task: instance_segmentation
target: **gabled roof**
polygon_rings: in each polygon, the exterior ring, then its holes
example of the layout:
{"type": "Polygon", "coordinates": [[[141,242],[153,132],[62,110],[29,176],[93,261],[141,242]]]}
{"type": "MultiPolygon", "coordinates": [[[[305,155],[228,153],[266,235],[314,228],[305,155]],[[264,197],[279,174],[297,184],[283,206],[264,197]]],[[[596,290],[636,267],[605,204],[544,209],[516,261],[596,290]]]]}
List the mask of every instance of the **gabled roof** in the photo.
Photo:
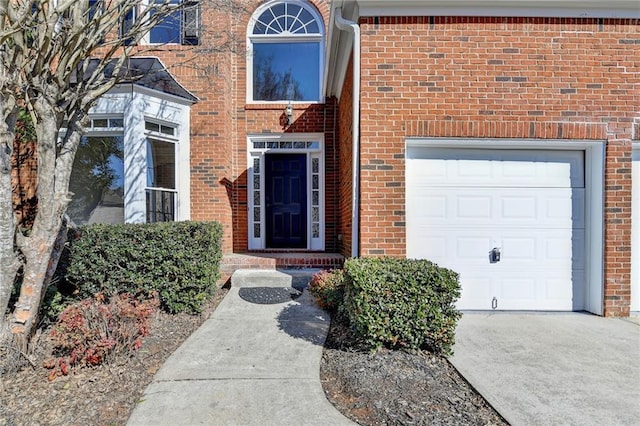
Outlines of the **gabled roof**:
{"type": "MultiPolygon", "coordinates": [[[[172,75],[158,58],[154,57],[134,57],[126,60],[128,65],[122,68],[119,73],[119,85],[126,84],[132,84],[154,90],[181,98],[193,103],[197,102],[198,98],[181,85],[172,75]]],[[[100,59],[90,59],[89,65],[85,74],[90,74],[97,68],[100,59]]],[[[112,77],[115,66],[117,61],[113,60],[107,65],[105,72],[106,77],[112,77]]]]}

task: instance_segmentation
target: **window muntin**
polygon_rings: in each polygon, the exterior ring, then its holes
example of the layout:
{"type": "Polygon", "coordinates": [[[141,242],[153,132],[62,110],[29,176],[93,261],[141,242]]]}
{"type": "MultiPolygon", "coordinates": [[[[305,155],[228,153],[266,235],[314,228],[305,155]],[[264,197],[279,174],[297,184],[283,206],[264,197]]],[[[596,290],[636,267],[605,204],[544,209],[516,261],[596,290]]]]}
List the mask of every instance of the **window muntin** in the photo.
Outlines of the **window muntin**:
{"type": "Polygon", "coordinates": [[[248,71],[251,90],[248,95],[248,101],[265,102],[292,101],[319,102],[321,98],[321,87],[323,62],[323,21],[315,9],[307,3],[299,0],[273,2],[258,10],[248,32],[250,50],[248,71]]]}
{"type": "Polygon", "coordinates": [[[290,2],[282,2],[274,5],[263,12],[256,20],[253,30],[253,35],[266,34],[276,35],[284,33],[297,34],[322,34],[317,19],[309,10],[301,5],[290,2]]]}

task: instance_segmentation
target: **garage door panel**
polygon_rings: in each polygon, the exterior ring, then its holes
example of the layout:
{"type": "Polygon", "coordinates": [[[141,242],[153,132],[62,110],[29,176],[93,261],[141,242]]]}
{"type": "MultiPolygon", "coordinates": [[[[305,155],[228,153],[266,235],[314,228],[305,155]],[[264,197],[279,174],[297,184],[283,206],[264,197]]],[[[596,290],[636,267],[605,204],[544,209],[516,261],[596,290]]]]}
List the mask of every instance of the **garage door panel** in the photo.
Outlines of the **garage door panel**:
{"type": "Polygon", "coordinates": [[[494,201],[490,195],[483,196],[477,195],[470,196],[460,195],[455,196],[455,217],[456,217],[462,220],[477,219],[483,220],[490,219],[492,215],[492,205],[494,201]]]}
{"type": "Polygon", "coordinates": [[[412,148],[407,159],[407,172],[429,186],[449,186],[452,182],[470,187],[549,187],[584,188],[584,176],[583,153],[579,151],[544,151],[522,150],[445,149],[423,148],[412,148]],[[426,164],[423,160],[429,160],[426,164]]]}
{"type": "Polygon", "coordinates": [[[426,219],[432,220],[437,219],[446,220],[449,212],[446,194],[426,194],[414,199],[413,205],[407,207],[408,209],[421,208],[421,215],[426,219]]]}
{"type": "MultiPolygon", "coordinates": [[[[444,227],[435,230],[429,230],[430,236],[423,238],[408,237],[407,253],[412,253],[414,257],[433,259],[451,259],[462,258],[468,261],[478,261],[482,263],[489,263],[489,253],[495,246],[501,249],[501,264],[518,262],[519,267],[528,262],[530,267],[537,265],[541,267],[550,266],[552,261],[554,269],[563,264],[568,269],[584,269],[584,254],[582,248],[584,244],[584,230],[563,230],[559,229],[539,230],[525,235],[520,229],[503,229],[497,228],[475,229],[467,229],[444,227]]],[[[416,228],[416,234],[420,234],[420,228],[416,228]]]]}
{"type": "Polygon", "coordinates": [[[460,259],[473,260],[483,259],[488,262],[488,253],[491,247],[491,238],[487,236],[477,237],[472,237],[460,236],[455,240],[456,244],[455,248],[456,250],[455,257],[460,259]]]}
{"type": "Polygon", "coordinates": [[[537,252],[537,238],[533,236],[529,237],[505,237],[501,238],[501,244],[503,260],[506,254],[508,260],[514,260],[535,261],[539,258],[539,254],[537,252]]]}
{"type": "Polygon", "coordinates": [[[585,234],[584,230],[573,230],[570,234],[566,232],[562,234],[549,233],[544,239],[544,253],[540,253],[544,261],[554,261],[571,262],[573,269],[585,269],[585,260],[583,247],[585,243],[585,234]]]}
{"type": "Polygon", "coordinates": [[[498,264],[489,265],[481,262],[471,262],[461,267],[446,261],[437,262],[440,266],[452,268],[459,273],[462,290],[460,299],[456,305],[458,309],[491,309],[491,302],[495,299],[498,305],[497,310],[525,309],[540,310],[569,310],[584,309],[582,292],[576,293],[575,288],[566,284],[574,280],[580,282],[584,279],[584,271],[578,269],[559,273],[554,264],[546,265],[538,275],[527,275],[522,272],[527,270],[525,266],[512,265],[508,267],[498,264]]]}
{"type": "Polygon", "coordinates": [[[585,189],[581,188],[573,188],[570,192],[556,191],[547,195],[544,199],[544,211],[543,216],[549,219],[571,221],[573,229],[584,229],[585,225],[585,189]]]}
{"type": "Polygon", "coordinates": [[[496,300],[501,305],[503,300],[514,300],[521,299],[534,301],[537,297],[537,280],[533,278],[512,278],[508,280],[501,280],[498,284],[499,288],[493,293],[497,296],[496,300]]]}
{"type": "Polygon", "coordinates": [[[420,240],[414,239],[407,243],[407,253],[409,258],[422,259],[426,259],[437,263],[436,260],[443,258],[443,253],[448,253],[447,246],[449,245],[449,241],[446,235],[430,235],[420,240]]]}
{"type": "Polygon", "coordinates": [[[515,196],[505,195],[500,198],[500,217],[521,220],[523,219],[536,220],[538,213],[537,203],[538,201],[537,197],[533,196],[523,197],[525,196],[515,196]]]}
{"type": "Polygon", "coordinates": [[[457,308],[462,310],[469,309],[491,309],[492,293],[490,279],[486,279],[471,276],[471,277],[465,279],[465,287],[462,291],[463,295],[456,304],[457,308]]]}
{"type": "Polygon", "coordinates": [[[462,295],[457,305],[459,309],[491,309],[496,301],[498,310],[570,310],[583,308],[584,292],[585,194],[583,152],[545,151],[437,149],[409,148],[407,165],[407,256],[415,258],[425,258],[460,273],[462,295]],[[496,263],[490,263],[490,252],[495,246],[501,250],[501,260],[496,263]]]}
{"type": "Polygon", "coordinates": [[[525,196],[522,189],[508,188],[474,188],[470,193],[469,189],[462,187],[453,188],[414,188],[407,191],[407,212],[407,226],[419,226],[421,222],[428,222],[429,226],[443,226],[448,225],[462,227],[466,226],[473,227],[482,226],[492,222],[507,226],[526,227],[538,229],[543,228],[584,228],[584,189],[528,188],[525,196]]]}

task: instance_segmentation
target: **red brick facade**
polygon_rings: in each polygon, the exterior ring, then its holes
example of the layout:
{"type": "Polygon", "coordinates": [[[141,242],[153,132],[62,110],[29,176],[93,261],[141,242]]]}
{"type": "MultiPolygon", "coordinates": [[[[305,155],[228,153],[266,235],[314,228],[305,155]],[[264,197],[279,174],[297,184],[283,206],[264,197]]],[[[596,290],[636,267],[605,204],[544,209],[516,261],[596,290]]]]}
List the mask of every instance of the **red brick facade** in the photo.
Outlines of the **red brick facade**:
{"type": "MultiPolygon", "coordinates": [[[[360,251],[363,256],[405,256],[405,190],[404,161],[405,137],[578,139],[606,141],[605,194],[604,313],[608,316],[629,314],[631,246],[631,143],[634,125],[640,118],[640,58],[640,24],[637,20],[591,19],[434,17],[378,17],[361,19],[362,42],[360,251]]],[[[345,86],[341,105],[341,136],[348,134],[348,113],[342,108],[350,96],[350,86],[345,86]]],[[[350,172],[343,168],[340,176],[344,185],[349,181],[350,172]]],[[[349,163],[348,154],[342,154],[342,167],[349,163]]],[[[343,221],[349,208],[342,203],[343,221]]]]}
{"type": "MultiPolygon", "coordinates": [[[[632,139],[640,139],[640,21],[628,19],[425,17],[367,17],[359,20],[361,32],[360,185],[358,248],[360,256],[406,256],[405,146],[407,137],[441,137],[469,139],[593,140],[606,144],[604,187],[604,314],[608,316],[629,316],[631,268],[631,233],[632,139]]],[[[247,30],[252,12],[265,1],[248,1],[246,10],[235,14],[219,10],[203,10],[204,29],[201,46],[165,47],[151,53],[161,59],[181,84],[200,99],[192,106],[190,127],[191,211],[192,220],[217,220],[224,226],[224,253],[248,251],[247,147],[249,135],[268,135],[286,133],[322,133],[324,137],[325,207],[325,251],[352,255],[352,164],[353,86],[353,63],[349,64],[339,98],[328,97],[325,103],[296,104],[293,125],[283,125],[285,104],[247,103],[247,30]]],[[[330,19],[330,0],[313,0],[326,25],[330,19]]]]}
{"type": "MultiPolygon", "coordinates": [[[[167,65],[177,81],[198,97],[199,101],[191,109],[191,219],[196,220],[218,220],[224,225],[224,252],[244,252],[248,247],[247,188],[247,135],[302,132],[323,133],[325,145],[326,223],[325,235],[327,252],[337,250],[337,228],[338,214],[336,210],[337,186],[336,140],[334,131],[337,107],[331,99],[326,103],[295,105],[295,123],[291,126],[283,126],[282,117],[286,104],[247,104],[246,34],[251,14],[263,1],[247,2],[246,9],[236,14],[230,12],[204,8],[202,45],[197,47],[177,47],[154,52],[167,65]]],[[[321,0],[312,2],[327,22],[329,13],[328,1],[321,0]]]]}

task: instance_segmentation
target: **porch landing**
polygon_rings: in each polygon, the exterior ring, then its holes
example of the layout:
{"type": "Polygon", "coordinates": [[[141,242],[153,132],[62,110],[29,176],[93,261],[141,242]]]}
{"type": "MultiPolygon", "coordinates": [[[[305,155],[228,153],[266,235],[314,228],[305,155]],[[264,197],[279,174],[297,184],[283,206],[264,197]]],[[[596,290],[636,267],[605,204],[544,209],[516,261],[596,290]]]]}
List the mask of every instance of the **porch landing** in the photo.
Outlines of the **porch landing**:
{"type": "Polygon", "coordinates": [[[303,268],[314,268],[329,269],[342,267],[345,259],[341,254],[335,253],[301,252],[259,252],[254,253],[231,253],[223,255],[221,266],[221,278],[223,283],[227,282],[232,274],[239,269],[252,269],[303,268]]]}

